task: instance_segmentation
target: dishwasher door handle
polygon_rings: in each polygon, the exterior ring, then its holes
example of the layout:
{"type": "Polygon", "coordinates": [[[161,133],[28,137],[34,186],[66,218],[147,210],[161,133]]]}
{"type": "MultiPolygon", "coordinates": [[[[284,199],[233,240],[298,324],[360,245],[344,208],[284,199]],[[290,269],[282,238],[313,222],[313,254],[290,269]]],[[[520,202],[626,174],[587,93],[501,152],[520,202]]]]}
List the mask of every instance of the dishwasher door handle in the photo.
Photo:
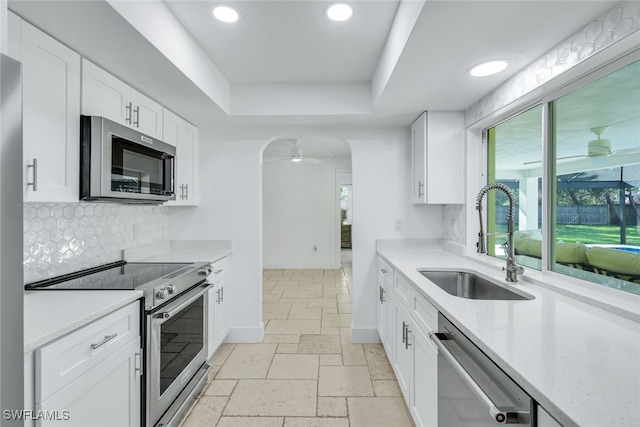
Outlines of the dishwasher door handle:
{"type": "Polygon", "coordinates": [[[444,345],[441,340],[447,340],[446,334],[430,332],[429,337],[437,347],[440,353],[451,365],[456,372],[460,375],[462,379],[487,409],[491,417],[496,423],[505,424],[515,424],[519,423],[520,416],[528,414],[530,412],[523,411],[519,411],[514,408],[497,406],[452,354],[444,345]]]}

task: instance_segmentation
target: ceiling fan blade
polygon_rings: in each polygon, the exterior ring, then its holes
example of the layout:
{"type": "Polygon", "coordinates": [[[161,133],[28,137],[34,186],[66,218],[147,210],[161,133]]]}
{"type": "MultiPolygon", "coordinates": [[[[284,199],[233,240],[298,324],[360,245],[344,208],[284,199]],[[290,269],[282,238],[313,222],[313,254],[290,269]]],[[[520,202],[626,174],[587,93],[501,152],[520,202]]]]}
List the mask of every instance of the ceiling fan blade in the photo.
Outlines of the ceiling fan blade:
{"type": "Polygon", "coordinates": [[[285,157],[283,158],[277,159],[273,158],[269,159],[265,159],[263,162],[263,164],[269,164],[278,162],[287,161],[291,159],[289,157],[285,157]]]}
{"type": "Polygon", "coordinates": [[[303,157],[302,160],[304,162],[306,162],[312,164],[317,164],[321,163],[321,160],[319,159],[303,157]]]}
{"type": "Polygon", "coordinates": [[[636,147],[632,148],[622,149],[614,150],[610,153],[612,154],[617,154],[621,153],[628,154],[640,153],[640,147],[636,147]]]}
{"type": "MultiPolygon", "coordinates": [[[[557,157],[556,161],[562,161],[580,158],[584,158],[595,157],[593,156],[582,155],[578,155],[576,156],[570,156],[558,158],[557,157]]],[[[538,160],[534,161],[524,162],[523,165],[540,164],[543,162],[541,160],[538,160]]]]}

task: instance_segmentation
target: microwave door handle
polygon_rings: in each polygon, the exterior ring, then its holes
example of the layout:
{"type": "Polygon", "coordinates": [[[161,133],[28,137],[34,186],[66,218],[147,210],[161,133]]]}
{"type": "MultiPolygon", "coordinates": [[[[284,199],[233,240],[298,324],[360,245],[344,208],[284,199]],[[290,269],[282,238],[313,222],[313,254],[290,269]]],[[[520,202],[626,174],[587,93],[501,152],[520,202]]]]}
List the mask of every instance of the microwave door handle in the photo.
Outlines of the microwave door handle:
{"type": "Polygon", "coordinates": [[[175,156],[168,156],[163,159],[165,164],[164,169],[164,185],[163,192],[167,195],[171,195],[175,194],[175,184],[174,180],[175,176],[175,156]]]}

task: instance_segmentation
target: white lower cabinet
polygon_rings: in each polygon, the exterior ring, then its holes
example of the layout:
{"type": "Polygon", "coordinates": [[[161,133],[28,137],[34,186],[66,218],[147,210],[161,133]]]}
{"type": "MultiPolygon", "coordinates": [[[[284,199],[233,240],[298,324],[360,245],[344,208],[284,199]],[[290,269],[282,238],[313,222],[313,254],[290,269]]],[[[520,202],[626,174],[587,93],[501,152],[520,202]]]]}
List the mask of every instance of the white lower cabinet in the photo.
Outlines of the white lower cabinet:
{"type": "MultiPolygon", "coordinates": [[[[401,390],[416,426],[421,427],[438,427],[438,413],[437,350],[428,337],[429,332],[437,329],[438,310],[422,297],[404,277],[393,271],[391,266],[379,257],[378,266],[383,266],[387,275],[394,278],[384,303],[379,301],[378,320],[379,333],[389,360],[392,365],[401,390]]],[[[379,270],[379,293],[385,282],[380,280],[379,270]]]]}
{"type": "MultiPolygon", "coordinates": [[[[136,301],[35,350],[33,402],[36,414],[43,414],[36,418],[35,426],[93,427],[102,426],[139,426],[141,421],[141,396],[142,352],[139,322],[140,304],[136,301]]],[[[33,372],[27,372],[24,378],[30,378],[33,372]]]]}
{"type": "Polygon", "coordinates": [[[395,309],[395,360],[393,364],[397,379],[408,406],[410,403],[410,390],[412,373],[413,357],[413,347],[412,324],[407,310],[396,300],[395,309]]]}
{"type": "Polygon", "coordinates": [[[51,415],[51,420],[36,420],[36,426],[76,426],[81,427],[96,426],[139,426],[141,413],[140,398],[141,387],[140,374],[141,370],[140,349],[140,337],[130,342],[96,366],[51,397],[43,402],[36,405],[36,411],[51,415]]]}
{"type": "Polygon", "coordinates": [[[208,357],[211,357],[224,341],[229,332],[226,289],[228,280],[228,258],[224,258],[212,264],[212,271],[208,278],[209,282],[213,284],[213,288],[209,289],[209,311],[208,340],[208,357]]]}
{"type": "Polygon", "coordinates": [[[417,426],[437,426],[438,422],[437,406],[438,402],[437,367],[437,359],[438,353],[436,348],[432,345],[431,341],[418,327],[412,332],[413,340],[413,374],[411,377],[411,397],[409,407],[411,413],[417,426]]]}
{"type": "Polygon", "coordinates": [[[381,341],[385,347],[387,354],[393,354],[391,347],[393,341],[390,337],[393,333],[394,326],[393,290],[392,292],[393,274],[393,269],[383,260],[379,258],[378,267],[378,333],[381,341]]]}

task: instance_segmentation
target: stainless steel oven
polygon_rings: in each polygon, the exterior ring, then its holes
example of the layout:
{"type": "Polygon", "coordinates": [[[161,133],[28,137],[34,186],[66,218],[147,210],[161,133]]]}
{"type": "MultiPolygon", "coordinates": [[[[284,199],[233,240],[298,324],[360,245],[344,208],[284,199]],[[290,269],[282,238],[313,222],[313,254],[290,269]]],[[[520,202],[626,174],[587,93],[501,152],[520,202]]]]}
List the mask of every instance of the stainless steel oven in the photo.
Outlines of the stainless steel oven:
{"type": "Polygon", "coordinates": [[[212,285],[205,282],[169,303],[147,313],[148,342],[147,353],[147,378],[148,426],[169,426],[178,423],[198,393],[210,367],[207,363],[207,337],[208,290],[212,285]]]}

